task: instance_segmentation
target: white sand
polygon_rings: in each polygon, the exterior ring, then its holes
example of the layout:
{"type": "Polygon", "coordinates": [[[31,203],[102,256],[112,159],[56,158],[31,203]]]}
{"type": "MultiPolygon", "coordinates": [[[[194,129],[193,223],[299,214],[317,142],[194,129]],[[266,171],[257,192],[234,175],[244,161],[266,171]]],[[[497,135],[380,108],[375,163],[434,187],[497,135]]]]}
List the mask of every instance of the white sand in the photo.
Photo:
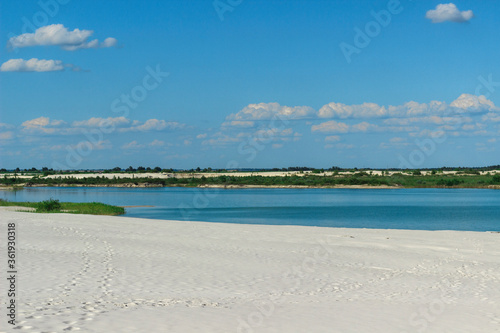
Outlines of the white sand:
{"type": "MultiPolygon", "coordinates": [[[[79,174],[57,175],[49,175],[43,178],[61,178],[73,177],[78,179],[82,179],[86,177],[104,177],[110,179],[115,178],[149,178],[153,179],[180,178],[200,178],[204,176],[208,178],[212,177],[227,176],[239,177],[256,176],[271,177],[282,176],[302,176],[313,173],[310,171],[301,172],[297,171],[282,172],[284,171],[274,171],[272,172],[236,172],[214,173],[87,173],[79,174]]],[[[488,174],[500,174],[500,170],[494,170],[492,171],[485,171],[479,172],[483,175],[488,174]]],[[[403,171],[387,171],[388,175],[392,175],[396,173],[403,173],[408,175],[412,175],[411,171],[407,173],[403,171]]],[[[382,170],[372,170],[367,172],[376,175],[382,175],[382,170]]],[[[316,175],[323,176],[323,175],[332,176],[335,172],[327,171],[316,175]]],[[[345,176],[354,174],[357,172],[344,171],[338,174],[345,176]]],[[[457,171],[444,171],[443,175],[453,175],[457,174],[457,171]]],[[[423,175],[431,174],[431,171],[422,171],[423,175]]],[[[458,174],[458,176],[468,176],[465,174],[458,174]]],[[[25,176],[25,178],[31,178],[31,176],[25,176]]]]}
{"type": "Polygon", "coordinates": [[[446,231],[440,232],[245,225],[168,221],[80,215],[19,213],[0,209],[1,293],[2,307],[0,331],[11,332],[5,315],[6,239],[7,223],[16,222],[18,237],[18,332],[63,332],[78,329],[82,332],[400,332],[500,332],[500,234],[446,231]]]}

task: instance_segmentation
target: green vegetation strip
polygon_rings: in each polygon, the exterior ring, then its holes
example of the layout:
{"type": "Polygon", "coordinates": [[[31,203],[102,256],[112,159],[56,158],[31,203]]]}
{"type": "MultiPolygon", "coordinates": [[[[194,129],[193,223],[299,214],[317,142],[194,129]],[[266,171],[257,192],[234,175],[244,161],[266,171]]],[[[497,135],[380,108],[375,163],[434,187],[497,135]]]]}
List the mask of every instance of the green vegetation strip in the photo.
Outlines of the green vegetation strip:
{"type": "Polygon", "coordinates": [[[103,215],[120,215],[125,213],[125,208],[114,206],[96,202],[86,203],[58,202],[60,201],[52,199],[40,202],[15,202],[5,201],[0,199],[0,206],[17,206],[34,208],[36,213],[65,213],[80,214],[103,215]]]}
{"type": "Polygon", "coordinates": [[[343,185],[393,186],[407,188],[486,188],[500,185],[500,174],[491,175],[487,174],[482,175],[473,173],[469,174],[463,173],[454,175],[435,172],[424,176],[420,171],[416,170],[410,174],[404,173],[395,173],[391,175],[377,175],[362,171],[349,175],[335,173],[331,175],[312,173],[301,175],[264,177],[259,175],[237,176],[222,175],[213,177],[168,178],[164,179],[156,178],[113,178],[109,179],[103,176],[78,178],[72,176],[52,178],[41,178],[35,177],[31,179],[7,178],[0,179],[0,184],[6,186],[112,186],[155,186],[162,187],[166,186],[193,187],[208,185],[228,186],[232,185],[239,186],[249,185],[266,186],[299,186],[322,187],[331,187],[343,185]]]}

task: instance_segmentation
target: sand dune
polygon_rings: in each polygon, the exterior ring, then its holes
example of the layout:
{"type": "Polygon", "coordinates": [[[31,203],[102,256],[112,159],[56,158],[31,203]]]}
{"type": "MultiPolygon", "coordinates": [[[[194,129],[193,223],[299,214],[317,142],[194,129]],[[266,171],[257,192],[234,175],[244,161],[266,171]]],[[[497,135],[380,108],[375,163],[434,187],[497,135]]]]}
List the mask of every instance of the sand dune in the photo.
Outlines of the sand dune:
{"type": "MultiPolygon", "coordinates": [[[[61,214],[38,214],[14,212],[0,209],[0,236],[6,239],[7,223],[16,223],[18,238],[18,289],[17,328],[27,332],[62,332],[76,330],[83,332],[397,332],[499,332],[500,321],[500,234],[475,232],[378,230],[224,224],[61,214]]],[[[2,313],[1,332],[16,332],[2,313]]],[[[3,240],[0,244],[2,266],[6,261],[6,246],[3,240]]],[[[2,282],[1,291],[4,313],[6,289],[2,282]]],[[[0,279],[5,282],[6,270],[2,268],[0,279]]]]}

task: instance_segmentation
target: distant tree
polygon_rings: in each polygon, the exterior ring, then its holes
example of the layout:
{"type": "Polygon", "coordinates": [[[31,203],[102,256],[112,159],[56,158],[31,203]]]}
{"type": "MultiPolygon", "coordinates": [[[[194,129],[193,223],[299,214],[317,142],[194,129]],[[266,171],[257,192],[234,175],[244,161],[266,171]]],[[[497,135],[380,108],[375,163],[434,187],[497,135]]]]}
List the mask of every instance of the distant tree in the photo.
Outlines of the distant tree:
{"type": "Polygon", "coordinates": [[[131,166],[130,166],[124,171],[129,172],[133,172],[137,170],[131,166]]]}
{"type": "Polygon", "coordinates": [[[199,168],[198,166],[196,169],[196,172],[200,172],[201,170],[200,166],[199,168]]]}
{"type": "Polygon", "coordinates": [[[15,170],[16,173],[20,172],[20,168],[18,166],[15,170]]]}
{"type": "Polygon", "coordinates": [[[162,168],[161,168],[157,166],[157,167],[154,168],[153,171],[158,173],[162,171],[162,168]]]}
{"type": "Polygon", "coordinates": [[[139,166],[137,169],[138,172],[144,172],[146,170],[143,166],[139,166]]]}
{"type": "Polygon", "coordinates": [[[42,167],[41,171],[44,172],[49,170],[48,167],[42,167]]]}
{"type": "Polygon", "coordinates": [[[151,172],[153,170],[149,167],[147,167],[146,170],[147,172],[151,172]]]}
{"type": "Polygon", "coordinates": [[[111,170],[115,172],[120,172],[121,170],[121,168],[120,167],[116,167],[111,170]]]}

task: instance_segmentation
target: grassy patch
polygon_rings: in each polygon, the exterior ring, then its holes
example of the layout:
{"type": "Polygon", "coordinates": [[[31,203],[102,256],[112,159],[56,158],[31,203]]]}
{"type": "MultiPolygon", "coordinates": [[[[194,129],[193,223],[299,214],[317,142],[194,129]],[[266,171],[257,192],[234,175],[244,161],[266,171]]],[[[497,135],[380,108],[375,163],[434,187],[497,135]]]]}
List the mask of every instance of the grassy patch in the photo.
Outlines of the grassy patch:
{"type": "Polygon", "coordinates": [[[103,215],[120,215],[125,213],[125,208],[114,206],[96,202],[86,203],[58,202],[60,201],[51,199],[40,202],[13,202],[0,200],[0,206],[17,206],[35,208],[37,213],[65,213],[80,214],[103,215]]]}

